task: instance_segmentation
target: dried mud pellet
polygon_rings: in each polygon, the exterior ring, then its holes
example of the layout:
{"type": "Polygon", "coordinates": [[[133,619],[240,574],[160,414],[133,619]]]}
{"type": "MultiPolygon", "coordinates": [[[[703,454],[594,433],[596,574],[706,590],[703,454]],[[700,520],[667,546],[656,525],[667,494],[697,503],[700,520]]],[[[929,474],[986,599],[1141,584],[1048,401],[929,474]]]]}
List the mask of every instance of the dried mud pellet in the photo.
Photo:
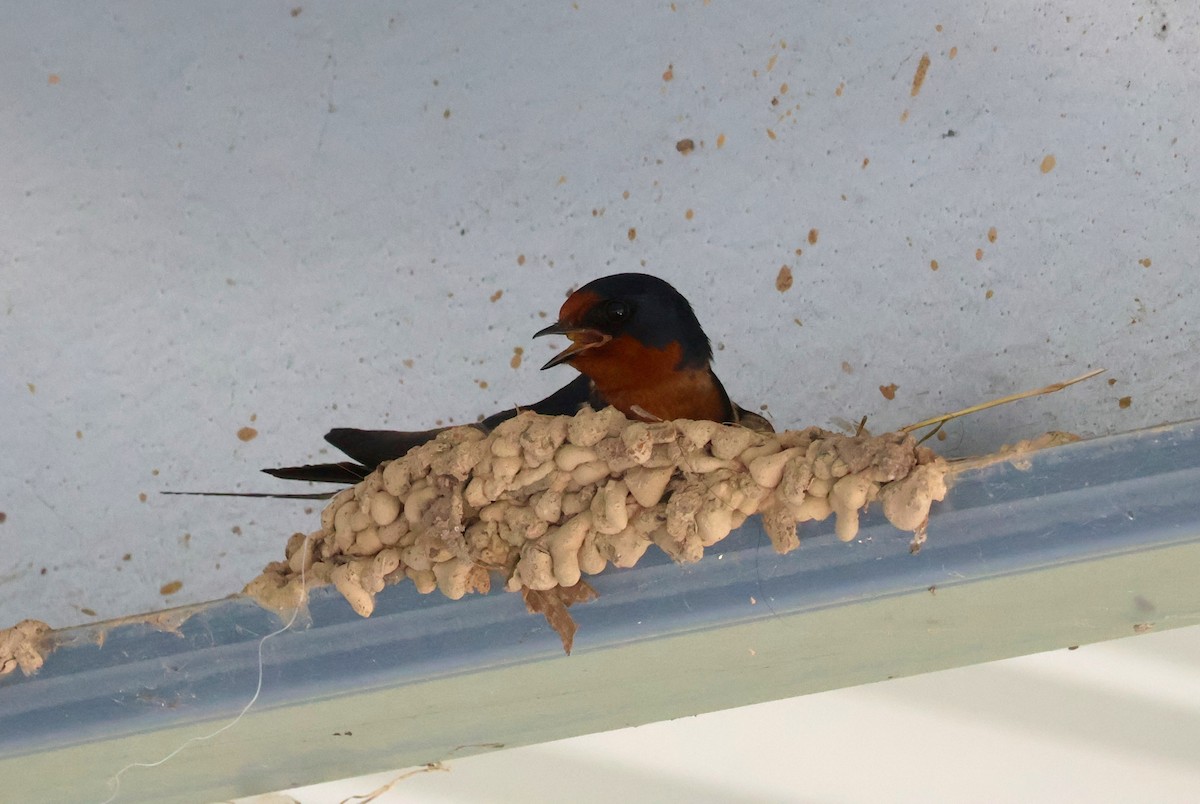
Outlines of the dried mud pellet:
{"type": "Polygon", "coordinates": [[[302,534],[294,534],[301,537],[301,541],[294,550],[288,551],[288,565],[292,573],[298,574],[307,571],[313,565],[315,541],[311,536],[305,540],[302,534]]]}
{"type": "Polygon", "coordinates": [[[598,412],[585,407],[568,421],[567,432],[567,440],[574,445],[584,447],[589,447],[596,444],[608,434],[608,420],[598,412]]]}
{"type": "Polygon", "coordinates": [[[354,498],[355,489],[351,487],[338,492],[330,501],[322,511],[321,516],[321,525],[323,530],[332,530],[334,526],[334,517],[337,511],[347,502],[354,498]]]}
{"type": "Polygon", "coordinates": [[[598,552],[618,567],[633,567],[652,543],[647,533],[653,532],[653,528],[642,532],[636,526],[631,525],[618,534],[598,536],[596,540],[598,552]]]}
{"type": "Polygon", "coordinates": [[[833,478],[828,476],[824,477],[816,476],[814,470],[814,477],[810,482],[807,489],[807,497],[816,497],[823,498],[827,497],[831,490],[835,481],[833,478]]]}
{"type": "Polygon", "coordinates": [[[353,545],[347,552],[353,555],[366,556],[372,556],[379,552],[383,546],[382,542],[378,536],[378,531],[376,527],[370,526],[359,532],[355,535],[355,541],[353,545]]]}
{"type": "Polygon", "coordinates": [[[594,484],[608,477],[610,472],[607,464],[601,460],[577,466],[571,473],[571,479],[582,486],[594,484]]]}
{"type": "Polygon", "coordinates": [[[662,444],[655,444],[648,459],[641,464],[646,468],[660,468],[669,467],[673,469],[679,466],[683,452],[677,443],[671,442],[662,444]]]}
{"type": "MultiPolygon", "coordinates": [[[[400,554],[398,550],[392,549],[383,549],[374,557],[372,570],[375,577],[381,581],[386,576],[396,571],[400,565],[400,554]]],[[[382,589],[382,582],[378,588],[382,589]]]]}
{"type": "Polygon", "coordinates": [[[559,469],[569,472],[581,465],[599,460],[599,456],[595,450],[590,447],[584,447],[572,443],[564,445],[557,450],[554,457],[554,463],[559,469]]]}
{"type": "Polygon", "coordinates": [[[399,515],[402,506],[398,498],[385,491],[381,491],[372,497],[370,515],[375,524],[380,527],[388,525],[395,521],[399,515]]]}
{"type": "Polygon", "coordinates": [[[497,482],[505,486],[509,486],[523,467],[523,462],[519,455],[514,456],[498,457],[492,461],[492,472],[494,477],[497,482]]]}
{"type": "Polygon", "coordinates": [[[390,523],[378,529],[378,537],[382,544],[386,546],[393,546],[401,543],[404,537],[410,533],[410,527],[406,519],[401,517],[397,517],[390,523]]]}
{"type": "Polygon", "coordinates": [[[799,547],[800,542],[797,532],[797,518],[793,512],[783,505],[776,505],[764,511],[762,515],[763,528],[777,553],[785,554],[799,547]]]}
{"type": "Polygon", "coordinates": [[[614,534],[624,529],[628,523],[626,502],[628,495],[628,488],[623,480],[610,480],[592,499],[590,509],[592,516],[592,525],[599,533],[614,534]]]}
{"type": "Polygon", "coordinates": [[[416,570],[410,567],[405,570],[406,575],[414,584],[418,592],[422,594],[428,594],[434,591],[437,587],[436,577],[432,570],[416,570]]]}
{"type": "Polygon", "coordinates": [[[625,483],[630,493],[638,504],[644,508],[649,508],[657,505],[662,498],[667,486],[674,473],[674,469],[670,467],[652,468],[636,467],[625,473],[625,483]]]}
{"type": "Polygon", "coordinates": [[[930,465],[918,465],[908,477],[886,486],[881,491],[879,495],[885,518],[900,530],[916,531],[927,519],[932,502],[944,499],[947,489],[943,473],[930,465]]]}
{"type": "Polygon", "coordinates": [[[626,455],[635,466],[645,463],[650,457],[655,443],[653,439],[649,425],[639,422],[628,425],[620,435],[619,440],[624,449],[626,455]]]}
{"type": "Polygon", "coordinates": [[[693,449],[702,449],[706,447],[721,425],[715,422],[707,421],[682,420],[675,423],[682,438],[693,449]]]}
{"type": "Polygon", "coordinates": [[[553,569],[553,561],[550,555],[548,546],[539,543],[531,542],[521,552],[521,556],[516,567],[516,576],[524,587],[537,591],[546,591],[558,585],[553,569]]]}
{"type": "Polygon", "coordinates": [[[735,426],[720,426],[714,432],[710,440],[711,454],[718,459],[729,460],[735,458],[747,448],[758,436],[750,430],[735,426]]]}
{"type": "Polygon", "coordinates": [[[677,563],[695,563],[703,557],[703,547],[698,538],[694,533],[682,539],[676,539],[663,527],[650,534],[652,542],[677,563]]]}
{"type": "Polygon", "coordinates": [[[430,485],[425,485],[412,491],[404,501],[404,516],[409,525],[413,526],[420,522],[424,511],[437,496],[437,489],[430,485]]]}
{"type": "Polygon", "coordinates": [[[488,494],[488,482],[482,477],[478,476],[473,478],[468,482],[464,491],[464,498],[467,504],[476,509],[481,509],[490,503],[493,502],[495,498],[488,494]]]}
{"type": "Polygon", "coordinates": [[[559,521],[562,515],[563,492],[552,489],[548,489],[533,496],[531,508],[536,516],[541,520],[548,523],[555,523],[559,521]]]}
{"type": "Polygon", "coordinates": [[[578,553],[591,526],[591,513],[581,513],[547,534],[545,541],[552,561],[552,572],[559,585],[565,587],[574,586],[580,579],[581,569],[579,565],[578,553]]]}
{"type": "MultiPolygon", "coordinates": [[[[459,480],[465,480],[471,473],[483,460],[488,451],[486,442],[475,440],[458,443],[449,451],[440,455],[431,462],[430,471],[437,475],[446,475],[454,477],[459,480]]],[[[474,428],[460,428],[478,432],[474,428]]]]}
{"type": "Polygon", "coordinates": [[[431,571],[435,577],[437,588],[448,598],[452,600],[459,600],[466,594],[469,580],[474,566],[471,561],[457,558],[435,564],[431,571]]]}
{"type": "Polygon", "coordinates": [[[848,475],[835,482],[828,498],[831,508],[836,515],[835,534],[841,541],[850,541],[857,535],[859,526],[859,512],[876,493],[876,488],[871,481],[859,475],[848,475]]]}
{"type": "Polygon", "coordinates": [[[331,572],[331,577],[336,589],[347,601],[355,612],[363,617],[369,617],[374,608],[374,594],[363,588],[361,575],[358,566],[352,563],[347,563],[337,567],[331,572]]]}
{"type": "Polygon", "coordinates": [[[399,498],[403,498],[409,490],[411,483],[411,477],[409,473],[407,463],[402,459],[389,462],[384,466],[382,475],[383,487],[388,493],[399,498]]]}
{"type": "Polygon", "coordinates": [[[562,517],[568,517],[573,516],[585,510],[589,509],[591,500],[595,492],[595,488],[589,488],[571,492],[564,492],[562,500],[562,517]]]}
{"type": "Polygon", "coordinates": [[[512,503],[506,500],[488,504],[479,510],[478,515],[479,520],[483,522],[498,522],[503,521],[507,510],[512,507],[512,503]]]}
{"type": "Polygon", "coordinates": [[[549,523],[540,518],[534,510],[525,506],[518,507],[514,506],[505,511],[504,521],[514,532],[526,540],[540,538],[549,530],[549,523]]]}
{"type": "Polygon", "coordinates": [[[521,448],[519,440],[516,436],[511,436],[506,438],[498,438],[491,441],[490,451],[493,456],[500,457],[519,457],[521,454],[521,448]]]}
{"type": "Polygon", "coordinates": [[[695,517],[697,529],[697,536],[701,544],[706,547],[713,545],[728,536],[732,528],[732,509],[721,501],[710,497],[703,504],[695,517]]]}
{"type": "Polygon", "coordinates": [[[683,542],[689,537],[695,538],[697,529],[695,518],[704,502],[706,496],[704,486],[690,482],[673,493],[666,504],[666,528],[669,535],[677,542],[683,542]]]}
{"type": "Polygon", "coordinates": [[[607,565],[607,561],[604,556],[600,554],[597,544],[597,534],[590,529],[586,534],[578,554],[578,561],[581,572],[590,575],[599,574],[607,565]]]}
{"type": "Polygon", "coordinates": [[[565,443],[567,434],[567,420],[563,417],[539,417],[522,433],[519,439],[526,466],[536,466],[545,463],[553,457],[557,449],[565,443]]]}
{"type": "Polygon", "coordinates": [[[755,461],[762,457],[773,455],[781,451],[779,443],[771,439],[766,439],[759,443],[751,442],[750,446],[740,452],[737,458],[739,462],[748,467],[755,461]]]}
{"type": "Polygon", "coordinates": [[[759,486],[770,489],[775,489],[781,482],[786,465],[789,460],[801,452],[794,448],[776,452],[772,454],[766,454],[756,458],[747,464],[749,472],[759,486]]]}
{"type": "Polygon", "coordinates": [[[806,496],[808,488],[813,478],[812,469],[801,448],[797,447],[795,452],[785,465],[779,483],[775,489],[775,494],[789,506],[794,506],[800,504],[806,496]]]}
{"type": "Polygon", "coordinates": [[[682,467],[694,474],[706,474],[723,469],[733,469],[736,465],[731,461],[718,458],[713,456],[700,453],[687,455],[682,462],[682,467]]]}
{"type": "Polygon", "coordinates": [[[523,468],[517,474],[510,485],[510,490],[518,490],[533,486],[546,478],[555,471],[556,467],[552,461],[548,461],[544,463],[536,466],[523,468]]]}
{"type": "Polygon", "coordinates": [[[797,506],[791,509],[795,516],[797,522],[814,521],[824,521],[833,511],[827,498],[816,496],[808,496],[797,506]]]}
{"type": "Polygon", "coordinates": [[[757,512],[770,495],[770,490],[759,486],[750,476],[739,474],[733,477],[734,492],[733,497],[735,503],[734,508],[747,515],[752,515],[757,512]]]}

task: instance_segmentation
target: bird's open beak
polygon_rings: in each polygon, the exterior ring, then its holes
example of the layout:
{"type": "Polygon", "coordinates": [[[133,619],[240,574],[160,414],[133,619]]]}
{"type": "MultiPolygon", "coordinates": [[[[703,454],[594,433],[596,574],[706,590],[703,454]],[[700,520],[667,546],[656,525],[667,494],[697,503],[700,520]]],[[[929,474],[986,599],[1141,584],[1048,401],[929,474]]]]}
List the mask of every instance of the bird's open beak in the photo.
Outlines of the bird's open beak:
{"type": "Polygon", "coordinates": [[[544,370],[568,361],[575,356],[587,350],[601,346],[611,341],[611,336],[598,330],[566,324],[559,322],[538,331],[533,337],[556,334],[564,335],[572,341],[571,345],[556,355],[540,368],[544,370]]]}

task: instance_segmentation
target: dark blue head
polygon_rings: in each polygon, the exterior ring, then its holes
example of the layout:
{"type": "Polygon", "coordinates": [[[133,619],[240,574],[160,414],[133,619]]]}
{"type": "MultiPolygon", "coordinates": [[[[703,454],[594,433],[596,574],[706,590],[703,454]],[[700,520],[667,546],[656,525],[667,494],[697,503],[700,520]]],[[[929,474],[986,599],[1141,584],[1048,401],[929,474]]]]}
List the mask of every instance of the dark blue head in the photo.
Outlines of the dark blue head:
{"type": "Polygon", "coordinates": [[[536,333],[534,337],[550,334],[565,334],[573,344],[549,361],[543,368],[573,361],[577,356],[619,339],[634,339],[643,346],[658,351],[679,351],[679,369],[701,368],[708,365],[712,357],[711,345],[688,301],[670,284],[656,277],[638,273],[622,273],[596,279],[573,293],[563,304],[556,323],[536,333]]]}

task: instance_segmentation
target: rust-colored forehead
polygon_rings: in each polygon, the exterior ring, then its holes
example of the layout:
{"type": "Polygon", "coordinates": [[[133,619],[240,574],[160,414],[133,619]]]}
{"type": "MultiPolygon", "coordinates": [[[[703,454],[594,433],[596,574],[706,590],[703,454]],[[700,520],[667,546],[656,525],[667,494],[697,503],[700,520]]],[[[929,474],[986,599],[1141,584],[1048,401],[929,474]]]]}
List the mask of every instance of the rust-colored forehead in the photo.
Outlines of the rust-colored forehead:
{"type": "Polygon", "coordinates": [[[567,298],[560,309],[558,320],[563,323],[579,323],[589,310],[599,303],[602,297],[592,291],[577,291],[567,298]]]}

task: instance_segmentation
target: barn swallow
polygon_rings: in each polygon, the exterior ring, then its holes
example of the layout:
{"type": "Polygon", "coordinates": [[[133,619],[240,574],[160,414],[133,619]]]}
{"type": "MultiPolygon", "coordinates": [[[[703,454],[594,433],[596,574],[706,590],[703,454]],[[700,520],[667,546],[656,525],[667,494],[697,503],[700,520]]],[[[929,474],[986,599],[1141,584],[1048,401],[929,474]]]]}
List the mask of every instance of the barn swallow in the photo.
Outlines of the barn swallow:
{"type": "MultiPolygon", "coordinates": [[[[486,431],[526,410],[548,415],[574,415],[584,404],[598,410],[611,404],[632,420],[655,421],[682,418],[740,424],[758,430],[771,430],[767,420],[732,403],[711,367],[712,353],[710,342],[688,301],[669,283],[647,274],[625,273],[595,279],[570,295],[561,307],[557,321],[532,336],[563,335],[571,343],[541,367],[545,370],[567,363],[581,375],[546,398],[532,404],[492,415],[475,425],[486,431]]],[[[278,478],[355,484],[381,463],[404,456],[409,450],[434,438],[443,428],[412,432],[340,428],[329,431],[325,440],[354,460],[338,463],[263,469],[278,478]]]]}

